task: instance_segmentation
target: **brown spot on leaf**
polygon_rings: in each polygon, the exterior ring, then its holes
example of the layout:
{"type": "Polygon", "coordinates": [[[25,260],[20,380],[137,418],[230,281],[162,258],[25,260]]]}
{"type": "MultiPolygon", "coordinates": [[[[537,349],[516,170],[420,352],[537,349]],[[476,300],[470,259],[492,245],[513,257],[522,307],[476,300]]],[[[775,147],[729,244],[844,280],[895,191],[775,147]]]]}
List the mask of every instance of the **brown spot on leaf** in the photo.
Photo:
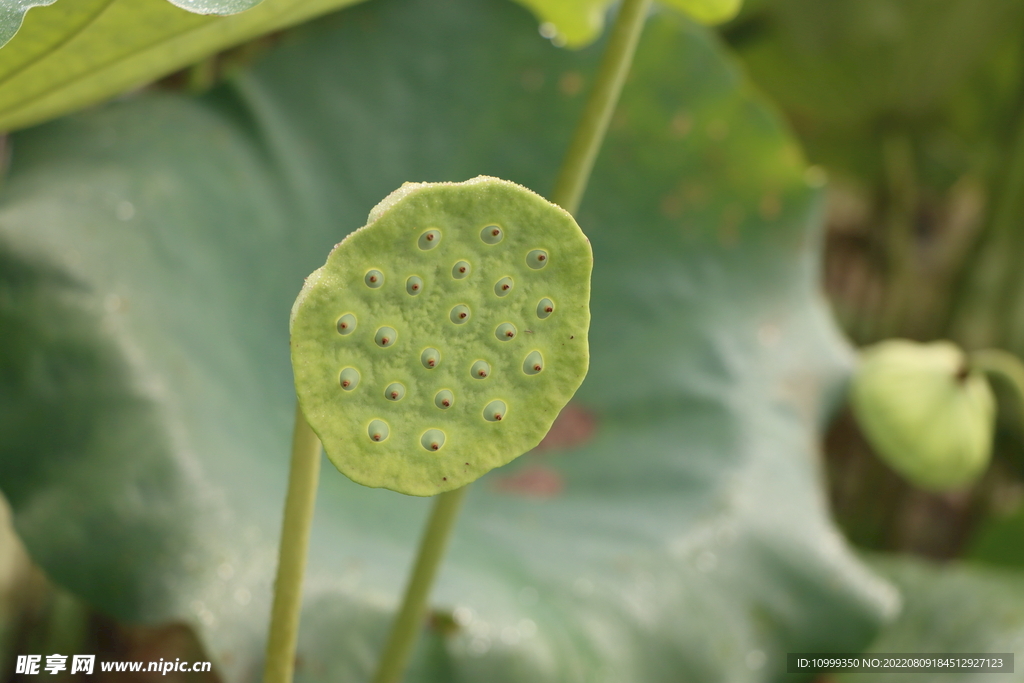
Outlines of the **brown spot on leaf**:
{"type": "Polygon", "coordinates": [[[684,208],[685,200],[677,192],[673,191],[663,196],[660,202],[660,210],[663,215],[668,218],[677,218],[682,215],[684,208]]]}
{"type": "Polygon", "coordinates": [[[670,133],[673,138],[680,139],[688,135],[692,128],[693,122],[692,118],[686,111],[679,111],[673,117],[670,122],[670,133]]]}
{"type": "Polygon", "coordinates": [[[445,611],[435,610],[430,613],[428,617],[428,627],[444,636],[454,636],[460,631],[460,627],[451,611],[445,611]]]}
{"type": "Polygon", "coordinates": [[[493,488],[499,492],[523,496],[539,498],[554,498],[564,491],[564,481],[562,475],[554,469],[548,466],[537,464],[532,464],[511,475],[496,478],[493,482],[493,488]]]}
{"type": "Polygon", "coordinates": [[[758,206],[758,212],[761,218],[765,220],[773,220],[779,216],[782,208],[781,200],[778,192],[772,191],[768,191],[762,196],[758,206]]]}
{"type": "Polygon", "coordinates": [[[584,445],[590,441],[596,431],[598,423],[596,415],[576,402],[570,402],[559,414],[548,433],[533,452],[539,452],[577,448],[584,445]]]}
{"type": "Polygon", "coordinates": [[[578,71],[567,71],[561,77],[559,81],[559,89],[563,95],[571,97],[580,93],[583,86],[583,77],[578,71]]]}

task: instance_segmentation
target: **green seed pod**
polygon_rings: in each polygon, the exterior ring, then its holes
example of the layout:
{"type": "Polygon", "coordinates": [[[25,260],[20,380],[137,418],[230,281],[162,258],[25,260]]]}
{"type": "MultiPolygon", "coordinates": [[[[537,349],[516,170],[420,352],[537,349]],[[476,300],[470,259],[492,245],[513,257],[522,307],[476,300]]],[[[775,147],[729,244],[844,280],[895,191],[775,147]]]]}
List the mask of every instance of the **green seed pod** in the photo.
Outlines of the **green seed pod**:
{"type": "Polygon", "coordinates": [[[880,457],[915,485],[928,490],[943,491],[968,485],[983,472],[990,460],[995,414],[995,400],[987,380],[980,372],[968,370],[964,353],[951,342],[920,343],[896,339],[882,342],[863,351],[861,366],[852,385],[852,407],[863,432],[880,457]]]}
{"type": "Polygon", "coordinates": [[[293,307],[291,320],[292,358],[297,393],[304,414],[337,468],[358,483],[424,497],[460,487],[537,446],[584,378],[589,362],[588,345],[591,245],[568,213],[519,185],[482,176],[464,183],[406,184],[372,210],[367,225],[350,235],[330,253],[326,264],[309,276],[293,307]],[[538,301],[560,302],[547,317],[538,316],[538,301]],[[338,380],[341,373],[359,378],[343,388],[338,380]],[[339,319],[351,323],[339,334],[339,319]]]}

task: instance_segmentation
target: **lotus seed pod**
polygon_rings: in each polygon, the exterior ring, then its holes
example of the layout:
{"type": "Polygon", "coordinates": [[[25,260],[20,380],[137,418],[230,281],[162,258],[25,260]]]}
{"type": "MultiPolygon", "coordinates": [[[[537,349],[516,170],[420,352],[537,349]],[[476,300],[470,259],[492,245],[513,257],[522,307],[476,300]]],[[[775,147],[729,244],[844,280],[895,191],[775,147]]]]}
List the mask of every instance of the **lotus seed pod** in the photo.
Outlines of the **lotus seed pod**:
{"type": "Polygon", "coordinates": [[[868,440],[881,458],[915,485],[933,491],[951,490],[969,484],[983,472],[990,459],[995,417],[995,401],[987,379],[979,372],[969,370],[964,353],[951,342],[920,343],[896,339],[882,342],[864,351],[861,365],[852,385],[852,405],[857,419],[868,440]]]}
{"type": "Polygon", "coordinates": [[[484,176],[464,183],[406,184],[372,209],[367,224],[334,248],[324,266],[309,276],[291,311],[291,340],[294,377],[302,411],[337,468],[358,483],[424,497],[463,486],[536,446],[587,374],[591,245],[568,213],[519,185],[484,176]],[[543,317],[537,310],[541,301],[559,303],[543,317]],[[344,388],[338,378],[355,378],[344,388]],[[350,322],[343,332],[339,326],[342,319],[350,322]]]}

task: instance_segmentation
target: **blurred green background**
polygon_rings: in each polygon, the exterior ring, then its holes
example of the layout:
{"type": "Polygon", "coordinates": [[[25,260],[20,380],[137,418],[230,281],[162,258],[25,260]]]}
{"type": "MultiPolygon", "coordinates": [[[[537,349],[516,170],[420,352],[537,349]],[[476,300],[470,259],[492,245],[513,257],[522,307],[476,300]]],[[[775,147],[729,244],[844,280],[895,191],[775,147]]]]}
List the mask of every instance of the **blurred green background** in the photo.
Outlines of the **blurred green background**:
{"type": "MultiPolygon", "coordinates": [[[[962,491],[936,495],[916,489],[876,459],[844,404],[857,347],[894,336],[1024,352],[1024,5],[1010,0],[749,0],[734,18],[709,29],[681,12],[701,2],[655,8],[578,218],[595,252],[591,372],[540,448],[473,485],[408,681],[836,681],[864,677],[785,674],[786,651],[1024,652],[1024,429],[1014,395],[1001,395],[993,462],[982,481],[962,491]]],[[[548,193],[603,48],[601,2],[558,2],[489,0],[372,0],[298,23],[346,3],[266,4],[232,18],[197,17],[153,0],[139,29],[100,2],[63,0],[28,12],[24,31],[0,51],[0,120],[6,122],[0,195],[0,487],[10,506],[0,536],[0,679],[17,681],[16,654],[97,653],[99,660],[213,659],[214,674],[169,674],[165,679],[258,680],[284,489],[292,396],[286,316],[304,278],[383,196],[405,181],[461,180],[487,173],[548,193]],[[144,27],[173,47],[155,56],[137,48],[144,27]],[[55,27],[49,41],[29,41],[36,26],[55,27]],[[147,75],[150,83],[97,105],[105,99],[147,75]]],[[[318,502],[296,676],[299,681],[366,680],[404,580],[428,502],[356,486],[325,464],[318,502]]],[[[1018,681],[1024,674],[919,674],[897,680],[1018,681]]]]}

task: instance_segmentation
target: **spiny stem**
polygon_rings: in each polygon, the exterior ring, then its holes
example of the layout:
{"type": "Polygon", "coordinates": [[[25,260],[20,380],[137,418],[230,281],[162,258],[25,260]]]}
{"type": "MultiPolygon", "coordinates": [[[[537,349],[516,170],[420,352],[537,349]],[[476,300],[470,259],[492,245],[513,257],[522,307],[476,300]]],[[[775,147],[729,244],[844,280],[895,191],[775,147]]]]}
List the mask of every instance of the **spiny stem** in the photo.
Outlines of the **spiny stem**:
{"type": "Polygon", "coordinates": [[[415,565],[404,596],[401,608],[396,618],[381,657],[376,674],[373,679],[373,683],[398,683],[401,679],[421,628],[434,578],[445,552],[448,540],[467,488],[466,486],[437,495],[419,548],[415,565]]]}
{"type": "MultiPolygon", "coordinates": [[[[623,0],[614,24],[591,92],[558,175],[551,200],[575,215],[588,182],[598,152],[603,142],[626,77],[629,71],[651,0],[623,0]]],[[[373,683],[399,683],[420,631],[435,572],[443,556],[445,545],[467,487],[438,495],[419,550],[414,569],[399,612],[383,652],[373,683]]]]}
{"type": "Polygon", "coordinates": [[[321,461],[321,444],[302,414],[301,409],[297,406],[293,434],[289,478],[280,545],[278,569],[274,587],[274,597],[264,671],[264,683],[291,683],[292,679],[300,615],[302,588],[321,461]]]}
{"type": "Polygon", "coordinates": [[[573,215],[577,212],[599,150],[602,144],[623,85],[632,63],[636,48],[650,5],[650,0],[623,0],[617,16],[592,89],[557,178],[551,200],[573,215]]]}
{"type": "Polygon", "coordinates": [[[1021,422],[1021,426],[1024,427],[1024,363],[1014,354],[998,349],[986,349],[972,352],[969,358],[969,364],[972,369],[980,370],[993,377],[997,377],[1012,388],[1016,395],[1021,422]]]}

